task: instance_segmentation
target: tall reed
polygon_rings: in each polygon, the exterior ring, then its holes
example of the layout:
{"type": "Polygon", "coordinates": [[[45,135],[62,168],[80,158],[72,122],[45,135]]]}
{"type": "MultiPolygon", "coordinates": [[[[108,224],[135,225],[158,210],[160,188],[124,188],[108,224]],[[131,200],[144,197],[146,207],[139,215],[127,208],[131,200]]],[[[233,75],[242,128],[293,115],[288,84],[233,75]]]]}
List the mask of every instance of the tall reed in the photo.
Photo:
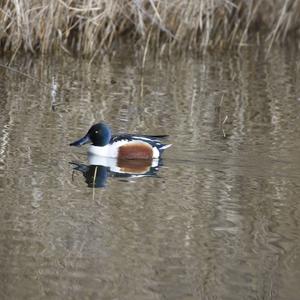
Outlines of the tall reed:
{"type": "Polygon", "coordinates": [[[277,42],[284,42],[290,35],[299,38],[300,30],[300,0],[171,0],[36,0],[1,0],[0,5],[0,49],[4,51],[17,52],[21,50],[46,53],[60,48],[66,51],[73,51],[86,55],[96,55],[101,51],[109,51],[115,49],[121,42],[125,41],[138,46],[143,45],[148,41],[162,51],[166,48],[181,50],[190,49],[203,51],[212,48],[229,48],[241,46],[253,41],[260,42],[262,38],[271,46],[277,42]]]}

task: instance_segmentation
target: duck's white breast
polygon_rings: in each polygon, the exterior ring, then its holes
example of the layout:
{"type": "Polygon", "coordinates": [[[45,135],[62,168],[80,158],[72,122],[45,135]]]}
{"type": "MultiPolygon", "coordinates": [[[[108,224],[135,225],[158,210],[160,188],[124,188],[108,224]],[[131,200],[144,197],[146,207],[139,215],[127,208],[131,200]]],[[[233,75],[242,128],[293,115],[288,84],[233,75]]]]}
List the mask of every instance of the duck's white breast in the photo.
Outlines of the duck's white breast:
{"type": "Polygon", "coordinates": [[[113,158],[117,158],[118,156],[119,147],[123,146],[122,145],[126,144],[126,141],[118,141],[118,142],[104,146],[103,147],[91,145],[89,148],[88,153],[91,154],[100,156],[113,158]]]}

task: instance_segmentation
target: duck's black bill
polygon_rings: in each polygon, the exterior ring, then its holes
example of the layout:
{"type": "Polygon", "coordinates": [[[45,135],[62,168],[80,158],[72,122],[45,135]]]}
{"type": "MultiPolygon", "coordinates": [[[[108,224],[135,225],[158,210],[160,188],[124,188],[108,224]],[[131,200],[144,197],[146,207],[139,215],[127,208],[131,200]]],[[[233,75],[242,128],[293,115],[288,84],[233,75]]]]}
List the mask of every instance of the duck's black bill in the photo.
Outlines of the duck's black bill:
{"type": "Polygon", "coordinates": [[[70,146],[74,146],[79,147],[85,144],[90,143],[91,143],[91,141],[89,135],[87,135],[82,138],[74,142],[69,144],[70,146]]]}

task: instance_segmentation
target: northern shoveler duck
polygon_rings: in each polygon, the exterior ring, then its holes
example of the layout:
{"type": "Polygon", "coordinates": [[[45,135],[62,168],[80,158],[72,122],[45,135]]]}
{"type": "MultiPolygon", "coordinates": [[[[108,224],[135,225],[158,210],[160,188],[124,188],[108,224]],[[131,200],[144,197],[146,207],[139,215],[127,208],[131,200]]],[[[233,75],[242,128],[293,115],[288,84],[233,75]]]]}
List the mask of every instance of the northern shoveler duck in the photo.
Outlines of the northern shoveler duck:
{"type": "Polygon", "coordinates": [[[93,144],[88,149],[89,154],[94,155],[119,159],[156,159],[160,157],[164,150],[171,146],[171,144],[163,144],[157,139],[167,137],[167,135],[136,135],[132,134],[112,135],[110,128],[103,123],[99,123],[92,126],[84,137],[70,144],[70,146],[81,146],[87,143],[93,144]]]}

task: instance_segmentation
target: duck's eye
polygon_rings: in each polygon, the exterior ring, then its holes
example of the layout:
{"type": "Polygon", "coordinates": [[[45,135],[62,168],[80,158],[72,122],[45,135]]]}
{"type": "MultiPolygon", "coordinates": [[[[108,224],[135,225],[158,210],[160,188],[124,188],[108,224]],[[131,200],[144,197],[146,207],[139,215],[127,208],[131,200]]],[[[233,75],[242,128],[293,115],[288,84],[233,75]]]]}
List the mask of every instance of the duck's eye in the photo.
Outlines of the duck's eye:
{"type": "Polygon", "coordinates": [[[94,132],[97,134],[100,132],[97,130],[94,132]]]}

